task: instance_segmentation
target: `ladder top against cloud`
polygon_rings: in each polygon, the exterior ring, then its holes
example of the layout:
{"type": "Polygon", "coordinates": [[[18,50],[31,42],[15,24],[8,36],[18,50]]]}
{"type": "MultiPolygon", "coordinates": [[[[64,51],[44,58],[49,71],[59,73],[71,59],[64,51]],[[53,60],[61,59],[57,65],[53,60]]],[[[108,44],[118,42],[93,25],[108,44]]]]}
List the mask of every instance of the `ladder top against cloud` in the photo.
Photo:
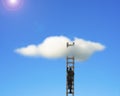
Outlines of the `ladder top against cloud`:
{"type": "Polygon", "coordinates": [[[39,57],[52,58],[60,58],[68,56],[66,55],[71,55],[75,57],[75,60],[80,61],[84,61],[88,59],[91,55],[98,51],[101,51],[105,49],[105,46],[97,42],[90,41],[79,38],[74,38],[74,40],[72,41],[68,38],[64,36],[50,36],[52,37],[48,37],[40,44],[36,45],[32,44],[34,45],[29,45],[25,47],[15,49],[16,54],[17,53],[25,56],[37,57],[41,56],[39,57]],[[66,45],[67,42],[74,42],[75,44],[74,46],[67,48],[66,45]]]}

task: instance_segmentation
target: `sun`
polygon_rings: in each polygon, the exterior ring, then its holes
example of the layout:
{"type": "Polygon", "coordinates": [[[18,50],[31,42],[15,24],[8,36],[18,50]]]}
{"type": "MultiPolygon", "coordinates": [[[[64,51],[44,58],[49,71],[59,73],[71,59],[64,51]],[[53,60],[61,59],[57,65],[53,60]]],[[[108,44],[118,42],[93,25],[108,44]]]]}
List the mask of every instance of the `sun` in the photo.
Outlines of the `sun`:
{"type": "Polygon", "coordinates": [[[9,10],[17,10],[22,7],[23,1],[24,0],[1,0],[3,1],[3,5],[9,10]]]}
{"type": "Polygon", "coordinates": [[[9,3],[13,5],[16,5],[18,1],[19,0],[9,0],[9,3]]]}

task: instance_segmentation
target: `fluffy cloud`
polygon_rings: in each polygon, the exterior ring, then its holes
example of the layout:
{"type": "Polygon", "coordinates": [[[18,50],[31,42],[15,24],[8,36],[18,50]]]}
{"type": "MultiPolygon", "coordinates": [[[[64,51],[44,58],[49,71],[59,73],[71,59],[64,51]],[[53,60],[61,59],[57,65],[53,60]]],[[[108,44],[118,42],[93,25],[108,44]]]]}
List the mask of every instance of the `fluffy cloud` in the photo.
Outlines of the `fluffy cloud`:
{"type": "Polygon", "coordinates": [[[63,36],[52,36],[54,37],[49,37],[44,40],[41,44],[37,45],[29,45],[29,46],[16,49],[15,52],[19,53],[20,54],[26,56],[41,56],[47,58],[60,58],[68,56],[66,55],[71,55],[75,57],[76,60],[80,61],[84,61],[89,58],[92,54],[98,51],[100,51],[104,50],[105,46],[101,44],[96,42],[89,41],[83,40],[85,39],[76,38],[72,41],[68,38],[63,36]],[[66,45],[67,41],[68,42],[72,43],[70,42],[75,42],[75,45],[67,48],[66,45]]]}

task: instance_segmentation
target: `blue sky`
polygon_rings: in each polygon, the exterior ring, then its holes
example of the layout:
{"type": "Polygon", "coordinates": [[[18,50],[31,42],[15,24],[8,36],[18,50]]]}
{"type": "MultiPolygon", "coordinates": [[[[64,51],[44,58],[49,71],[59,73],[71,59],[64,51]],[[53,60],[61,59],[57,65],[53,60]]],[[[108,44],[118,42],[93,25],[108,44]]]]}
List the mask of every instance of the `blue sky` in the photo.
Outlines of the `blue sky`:
{"type": "Polygon", "coordinates": [[[120,38],[119,39],[120,33],[120,1],[118,0],[57,0],[24,0],[24,3],[21,9],[14,11],[8,11],[2,4],[1,0],[0,1],[0,61],[0,96],[65,96],[65,75],[66,77],[65,68],[65,59],[55,59],[37,58],[25,57],[15,53],[14,50],[17,48],[31,44],[38,44],[42,42],[46,37],[50,36],[63,35],[67,37],[72,39],[76,37],[99,42],[105,45],[106,49],[93,55],[90,59],[84,62],[77,62],[75,66],[75,96],[120,96],[120,61],[119,57],[120,51],[119,52],[120,46],[119,44],[120,38]]]}

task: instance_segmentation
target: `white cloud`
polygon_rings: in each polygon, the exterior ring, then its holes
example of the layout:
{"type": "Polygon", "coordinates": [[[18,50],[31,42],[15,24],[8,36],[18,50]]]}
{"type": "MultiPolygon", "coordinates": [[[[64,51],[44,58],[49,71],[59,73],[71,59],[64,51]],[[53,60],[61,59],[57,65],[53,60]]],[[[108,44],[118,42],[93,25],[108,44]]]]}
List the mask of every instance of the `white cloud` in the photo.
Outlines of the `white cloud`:
{"type": "Polygon", "coordinates": [[[16,52],[22,55],[27,56],[41,56],[47,58],[60,58],[68,56],[66,55],[71,55],[75,56],[75,59],[79,61],[83,61],[87,59],[94,53],[98,51],[100,51],[104,50],[105,47],[102,44],[90,41],[87,41],[82,39],[76,38],[72,41],[68,38],[63,36],[52,36],[54,37],[49,37],[44,40],[41,44],[37,45],[30,45],[26,47],[16,49],[15,52],[16,52]],[[66,48],[66,42],[75,42],[75,45],[71,47],[66,48]]]}

